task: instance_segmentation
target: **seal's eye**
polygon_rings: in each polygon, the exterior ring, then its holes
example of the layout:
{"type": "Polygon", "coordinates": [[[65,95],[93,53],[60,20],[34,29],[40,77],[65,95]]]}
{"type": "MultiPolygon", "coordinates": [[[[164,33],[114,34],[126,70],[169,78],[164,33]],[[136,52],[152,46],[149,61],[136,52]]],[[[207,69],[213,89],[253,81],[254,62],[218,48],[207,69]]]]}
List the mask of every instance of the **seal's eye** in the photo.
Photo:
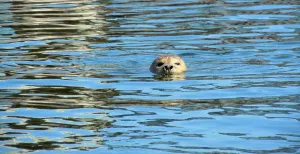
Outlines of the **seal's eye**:
{"type": "Polygon", "coordinates": [[[177,63],[174,64],[179,65],[181,64],[177,62],[177,63]]]}
{"type": "Polygon", "coordinates": [[[159,62],[159,64],[158,62],[156,66],[159,67],[163,65],[165,63],[159,62]]]}

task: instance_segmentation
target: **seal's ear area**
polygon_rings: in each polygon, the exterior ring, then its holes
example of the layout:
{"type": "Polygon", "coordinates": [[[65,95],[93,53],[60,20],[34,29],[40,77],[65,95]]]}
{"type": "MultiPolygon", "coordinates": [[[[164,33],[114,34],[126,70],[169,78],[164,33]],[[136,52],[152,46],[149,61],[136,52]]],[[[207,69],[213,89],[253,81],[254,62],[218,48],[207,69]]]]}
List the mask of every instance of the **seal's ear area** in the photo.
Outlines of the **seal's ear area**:
{"type": "Polygon", "coordinates": [[[149,69],[152,73],[158,73],[160,69],[160,66],[161,68],[164,64],[163,59],[164,61],[164,56],[163,55],[158,57],[152,62],[152,63],[149,69]]]}
{"type": "Polygon", "coordinates": [[[155,59],[152,63],[149,69],[152,73],[157,73],[157,69],[154,67],[157,65],[156,62],[157,59],[155,59]]]}
{"type": "Polygon", "coordinates": [[[178,72],[177,70],[178,74],[180,71],[182,73],[186,71],[187,69],[186,65],[183,59],[178,56],[175,55],[173,59],[174,59],[172,63],[172,64],[176,69],[177,67],[178,72]]]}

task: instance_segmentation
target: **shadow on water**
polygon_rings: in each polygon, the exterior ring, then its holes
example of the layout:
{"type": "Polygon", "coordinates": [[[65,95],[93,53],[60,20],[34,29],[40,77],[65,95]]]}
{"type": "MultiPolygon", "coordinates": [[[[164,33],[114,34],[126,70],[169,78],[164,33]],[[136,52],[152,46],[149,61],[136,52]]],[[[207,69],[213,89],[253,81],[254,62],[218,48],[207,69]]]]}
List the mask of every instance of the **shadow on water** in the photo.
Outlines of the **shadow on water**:
{"type": "Polygon", "coordinates": [[[299,100],[300,96],[299,25],[299,2],[295,0],[250,0],[238,1],[232,0],[174,1],[80,0],[74,1],[68,0],[1,0],[0,6],[0,153],[77,153],[81,152],[96,153],[177,153],[298,153],[300,148],[300,113],[299,100]],[[162,54],[176,54],[182,56],[190,70],[183,76],[161,77],[151,74],[148,69],[153,59],[162,54]]]}

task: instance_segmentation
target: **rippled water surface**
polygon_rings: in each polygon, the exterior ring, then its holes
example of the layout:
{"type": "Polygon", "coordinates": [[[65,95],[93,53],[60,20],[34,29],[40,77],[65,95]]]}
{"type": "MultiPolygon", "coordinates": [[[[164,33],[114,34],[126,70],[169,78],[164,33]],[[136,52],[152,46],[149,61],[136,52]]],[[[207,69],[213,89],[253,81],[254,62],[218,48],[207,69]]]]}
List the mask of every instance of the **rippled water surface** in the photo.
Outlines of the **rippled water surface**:
{"type": "Polygon", "coordinates": [[[159,1],[147,0],[137,1],[129,0],[0,0],[0,153],[127,153],[152,153],[163,154],[188,153],[298,153],[300,148],[300,23],[300,2],[296,0],[188,0],[182,1],[163,0],[159,1]],[[188,70],[181,79],[167,78],[156,78],[148,69],[154,58],[166,54],[177,54],[187,62],[188,70]]]}

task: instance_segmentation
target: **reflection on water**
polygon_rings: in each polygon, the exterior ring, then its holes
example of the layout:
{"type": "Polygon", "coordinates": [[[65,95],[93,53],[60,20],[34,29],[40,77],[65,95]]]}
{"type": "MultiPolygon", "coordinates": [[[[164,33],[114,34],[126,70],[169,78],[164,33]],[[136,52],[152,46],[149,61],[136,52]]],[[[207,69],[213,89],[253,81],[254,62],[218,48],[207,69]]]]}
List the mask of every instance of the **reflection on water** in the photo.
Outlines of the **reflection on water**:
{"type": "Polygon", "coordinates": [[[249,0],[237,1],[233,0],[173,1],[81,0],[1,0],[0,5],[0,83],[0,153],[22,153],[26,152],[45,153],[77,153],[81,152],[94,153],[178,153],[300,153],[300,105],[300,83],[299,2],[295,0],[249,0]],[[162,78],[152,75],[148,69],[154,58],[162,54],[177,54],[184,58],[189,69],[185,76],[162,78]]]}

